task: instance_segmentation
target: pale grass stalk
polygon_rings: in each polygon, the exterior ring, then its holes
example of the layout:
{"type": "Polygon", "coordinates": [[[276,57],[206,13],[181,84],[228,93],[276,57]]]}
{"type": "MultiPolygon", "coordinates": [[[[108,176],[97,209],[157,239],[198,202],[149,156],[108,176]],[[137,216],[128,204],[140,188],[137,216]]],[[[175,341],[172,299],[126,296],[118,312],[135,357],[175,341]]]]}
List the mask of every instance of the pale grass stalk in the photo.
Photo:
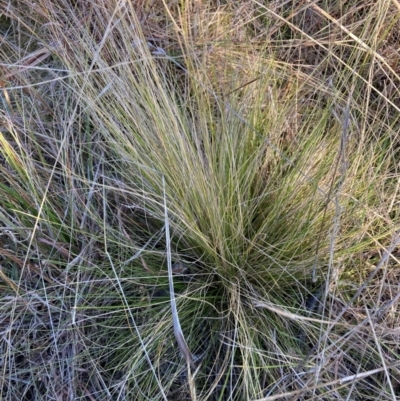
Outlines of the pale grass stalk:
{"type": "Polygon", "coordinates": [[[168,276],[170,296],[171,308],[173,320],[173,325],[175,337],[177,341],[179,347],[188,365],[194,370],[196,369],[193,358],[184,336],[182,330],[177,309],[175,293],[173,281],[172,265],[171,250],[171,243],[167,203],[165,193],[165,181],[163,176],[162,179],[164,197],[165,228],[166,246],[167,259],[168,269],[168,276]]]}
{"type": "Polygon", "coordinates": [[[104,240],[105,254],[109,261],[116,280],[119,291],[123,301],[125,309],[129,316],[134,328],[142,349],[147,361],[153,376],[158,386],[160,393],[165,401],[167,401],[167,397],[165,393],[164,389],[158,377],[157,373],[155,369],[148,353],[146,345],[143,340],[139,329],[137,325],[128,302],[126,298],[125,293],[120,281],[119,276],[115,268],[114,263],[108,251],[108,244],[106,232],[106,223],[107,209],[105,201],[106,197],[105,193],[103,197],[104,203],[103,202],[104,212],[104,240]]]}

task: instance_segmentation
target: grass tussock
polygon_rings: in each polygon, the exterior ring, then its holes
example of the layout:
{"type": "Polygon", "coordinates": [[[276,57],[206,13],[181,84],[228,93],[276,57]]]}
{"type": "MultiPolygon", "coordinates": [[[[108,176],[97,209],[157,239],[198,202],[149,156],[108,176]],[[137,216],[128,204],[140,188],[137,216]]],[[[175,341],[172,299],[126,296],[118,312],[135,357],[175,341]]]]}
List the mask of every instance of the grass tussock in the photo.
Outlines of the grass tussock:
{"type": "Polygon", "coordinates": [[[278,1],[206,2],[86,1],[58,0],[47,1],[3,0],[0,21],[0,71],[1,97],[0,142],[1,368],[0,396],[2,400],[290,400],[394,400],[400,396],[398,283],[399,277],[399,61],[396,37],[399,25],[399,2],[284,2],[278,1]]]}

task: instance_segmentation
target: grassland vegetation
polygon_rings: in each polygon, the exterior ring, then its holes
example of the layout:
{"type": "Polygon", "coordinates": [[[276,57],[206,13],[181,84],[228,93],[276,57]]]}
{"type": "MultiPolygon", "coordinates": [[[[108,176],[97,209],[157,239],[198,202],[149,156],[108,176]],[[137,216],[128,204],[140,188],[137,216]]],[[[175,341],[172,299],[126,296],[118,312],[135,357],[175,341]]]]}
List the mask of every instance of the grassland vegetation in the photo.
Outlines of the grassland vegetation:
{"type": "Polygon", "coordinates": [[[397,400],[400,396],[399,321],[400,191],[400,59],[399,55],[400,7],[398,1],[214,1],[75,0],[0,0],[0,289],[1,400],[54,400],[397,400]]]}

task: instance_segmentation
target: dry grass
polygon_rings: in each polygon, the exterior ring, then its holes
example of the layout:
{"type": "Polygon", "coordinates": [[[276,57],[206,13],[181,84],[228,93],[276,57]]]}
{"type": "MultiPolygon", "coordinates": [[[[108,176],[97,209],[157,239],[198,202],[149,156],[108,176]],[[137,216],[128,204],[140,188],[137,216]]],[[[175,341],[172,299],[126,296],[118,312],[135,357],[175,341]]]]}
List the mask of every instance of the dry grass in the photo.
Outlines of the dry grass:
{"type": "Polygon", "coordinates": [[[188,2],[44,0],[36,2],[1,0],[0,47],[1,118],[0,123],[0,176],[1,396],[1,400],[274,400],[394,400],[400,397],[399,322],[399,97],[398,1],[297,1],[188,2]]]}

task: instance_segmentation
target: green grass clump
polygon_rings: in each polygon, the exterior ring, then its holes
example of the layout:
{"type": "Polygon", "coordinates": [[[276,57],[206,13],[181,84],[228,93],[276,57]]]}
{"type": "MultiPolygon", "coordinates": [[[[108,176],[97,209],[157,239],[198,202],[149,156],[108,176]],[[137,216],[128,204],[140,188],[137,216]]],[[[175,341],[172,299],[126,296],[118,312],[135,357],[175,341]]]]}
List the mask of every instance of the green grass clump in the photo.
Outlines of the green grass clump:
{"type": "Polygon", "coordinates": [[[1,400],[43,400],[53,398],[103,400],[310,400],[392,400],[399,396],[398,321],[399,191],[398,142],[399,117],[397,60],[390,51],[399,17],[394,6],[347,2],[343,9],[339,4],[278,4],[274,2],[182,2],[176,5],[121,1],[86,2],[62,0],[34,3],[23,0],[9,2],[0,20],[2,108],[0,138],[0,217],[2,370],[1,400]]]}

